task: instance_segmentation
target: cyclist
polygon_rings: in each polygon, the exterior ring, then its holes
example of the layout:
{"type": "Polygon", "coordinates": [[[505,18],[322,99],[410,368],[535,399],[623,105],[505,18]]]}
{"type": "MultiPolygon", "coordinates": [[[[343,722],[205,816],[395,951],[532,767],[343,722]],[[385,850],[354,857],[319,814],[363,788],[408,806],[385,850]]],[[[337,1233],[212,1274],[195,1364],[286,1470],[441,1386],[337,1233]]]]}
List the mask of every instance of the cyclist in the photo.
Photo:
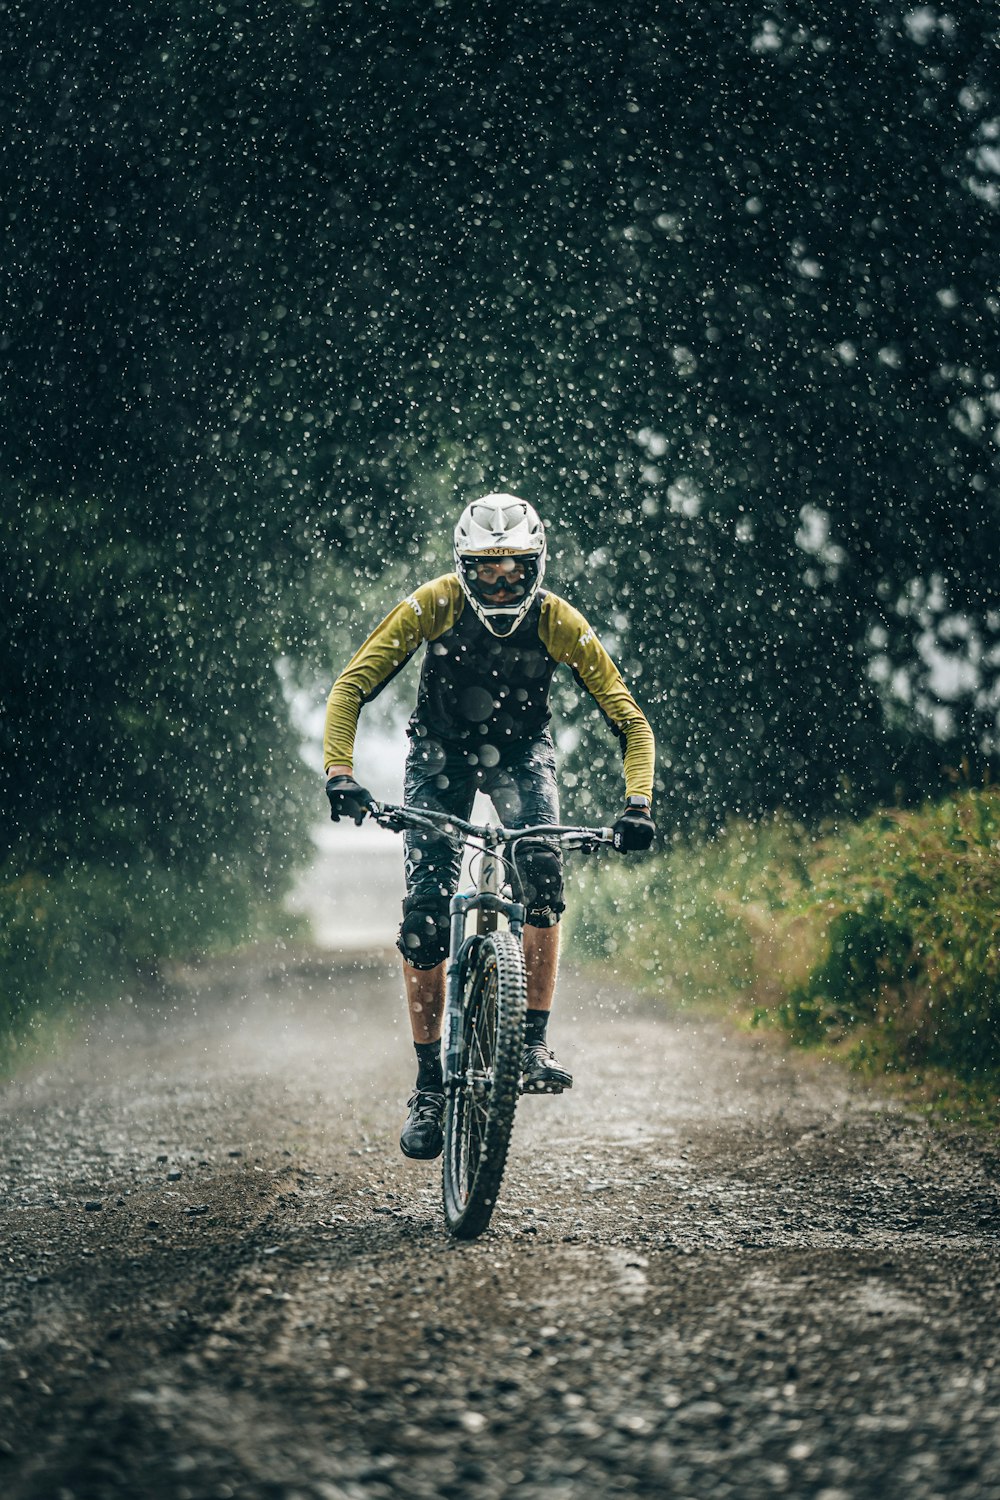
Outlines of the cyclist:
{"type": "MultiPolygon", "coordinates": [[[[409,722],[404,801],[469,819],[477,788],[488,794],[502,823],[512,828],[560,821],[547,696],[556,664],[566,663],[597,703],[623,748],[626,806],[614,825],[614,845],[623,851],[648,849],[656,831],[650,814],[655,747],[650,726],[585,617],[563,599],[541,588],[546,558],[545,528],[533,507],[512,494],[491,494],[465,508],[454,531],[454,571],[421,585],[379,624],[336,680],[328,698],[324,744],[327,794],[334,822],[346,814],[360,824],[372,795],[353,778],[353,748],[360,711],[425,644],[416,704],[409,722]]],[[[405,848],[406,893],[398,939],[418,1070],[399,1144],[406,1157],[433,1160],[443,1149],[444,1100],[440,1043],[445,995],[445,963],[449,942],[449,901],[460,877],[461,849],[443,834],[407,832],[405,848]]],[[[547,1025],[557,977],[560,915],[564,909],[560,848],[534,845],[519,861],[526,908],[524,947],[527,982],[527,1025],[521,1084],[525,1092],[559,1092],[572,1086],[572,1077],[547,1044],[547,1025]]]]}

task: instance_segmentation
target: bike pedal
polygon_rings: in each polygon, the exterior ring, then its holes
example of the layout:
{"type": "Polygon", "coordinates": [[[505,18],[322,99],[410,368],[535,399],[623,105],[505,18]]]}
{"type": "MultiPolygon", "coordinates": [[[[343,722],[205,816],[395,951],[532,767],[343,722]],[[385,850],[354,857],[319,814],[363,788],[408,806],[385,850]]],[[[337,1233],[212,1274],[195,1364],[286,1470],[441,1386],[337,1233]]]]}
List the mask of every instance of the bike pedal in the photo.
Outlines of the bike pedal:
{"type": "Polygon", "coordinates": [[[533,1082],[526,1083],[522,1081],[520,1085],[520,1094],[561,1094],[566,1087],[561,1083],[533,1082]]]}

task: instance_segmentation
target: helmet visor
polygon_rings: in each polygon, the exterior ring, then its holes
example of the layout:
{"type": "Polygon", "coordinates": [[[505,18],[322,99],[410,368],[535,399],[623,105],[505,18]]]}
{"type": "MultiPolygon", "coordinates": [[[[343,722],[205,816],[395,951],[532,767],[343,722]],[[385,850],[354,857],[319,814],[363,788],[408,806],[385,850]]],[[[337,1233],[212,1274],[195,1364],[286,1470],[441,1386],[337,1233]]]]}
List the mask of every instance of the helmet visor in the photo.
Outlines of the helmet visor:
{"type": "Polygon", "coordinates": [[[485,610],[516,610],[537,585],[539,574],[537,555],[529,554],[464,556],[461,560],[465,580],[470,591],[485,610]]]}

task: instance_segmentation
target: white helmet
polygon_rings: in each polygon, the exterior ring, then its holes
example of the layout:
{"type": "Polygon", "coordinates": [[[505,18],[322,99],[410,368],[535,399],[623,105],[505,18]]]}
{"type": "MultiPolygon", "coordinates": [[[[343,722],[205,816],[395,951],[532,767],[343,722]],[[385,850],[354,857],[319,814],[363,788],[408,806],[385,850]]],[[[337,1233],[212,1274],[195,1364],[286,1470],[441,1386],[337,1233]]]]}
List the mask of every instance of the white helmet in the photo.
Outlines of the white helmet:
{"type": "Polygon", "coordinates": [[[496,493],[468,505],[460,517],[454,533],[454,554],[456,571],[462,588],[474,612],[490,632],[497,636],[506,636],[516,630],[533,602],[542,581],[546,557],[546,540],[543,524],[531,505],[513,495],[496,493]],[[478,577],[479,563],[498,562],[508,558],[517,559],[509,565],[514,571],[520,563],[521,576],[513,580],[501,578],[489,584],[478,577]],[[500,593],[508,595],[499,603],[495,596],[500,593]]]}

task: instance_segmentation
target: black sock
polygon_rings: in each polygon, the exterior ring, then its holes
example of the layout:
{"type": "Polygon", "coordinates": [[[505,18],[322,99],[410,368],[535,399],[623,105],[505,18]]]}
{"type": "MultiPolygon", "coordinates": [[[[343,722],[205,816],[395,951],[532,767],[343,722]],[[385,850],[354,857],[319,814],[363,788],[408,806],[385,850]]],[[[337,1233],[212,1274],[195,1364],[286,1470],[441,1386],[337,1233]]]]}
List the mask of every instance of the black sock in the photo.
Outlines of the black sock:
{"type": "Polygon", "coordinates": [[[526,1013],[526,1042],[530,1044],[546,1041],[546,1033],[550,1012],[546,1010],[533,1009],[529,1008],[526,1013]]]}
{"type": "Polygon", "coordinates": [[[427,1089],[440,1091],[443,1085],[443,1077],[441,1055],[441,1045],[439,1041],[426,1043],[413,1043],[418,1061],[417,1089],[427,1089]]]}

